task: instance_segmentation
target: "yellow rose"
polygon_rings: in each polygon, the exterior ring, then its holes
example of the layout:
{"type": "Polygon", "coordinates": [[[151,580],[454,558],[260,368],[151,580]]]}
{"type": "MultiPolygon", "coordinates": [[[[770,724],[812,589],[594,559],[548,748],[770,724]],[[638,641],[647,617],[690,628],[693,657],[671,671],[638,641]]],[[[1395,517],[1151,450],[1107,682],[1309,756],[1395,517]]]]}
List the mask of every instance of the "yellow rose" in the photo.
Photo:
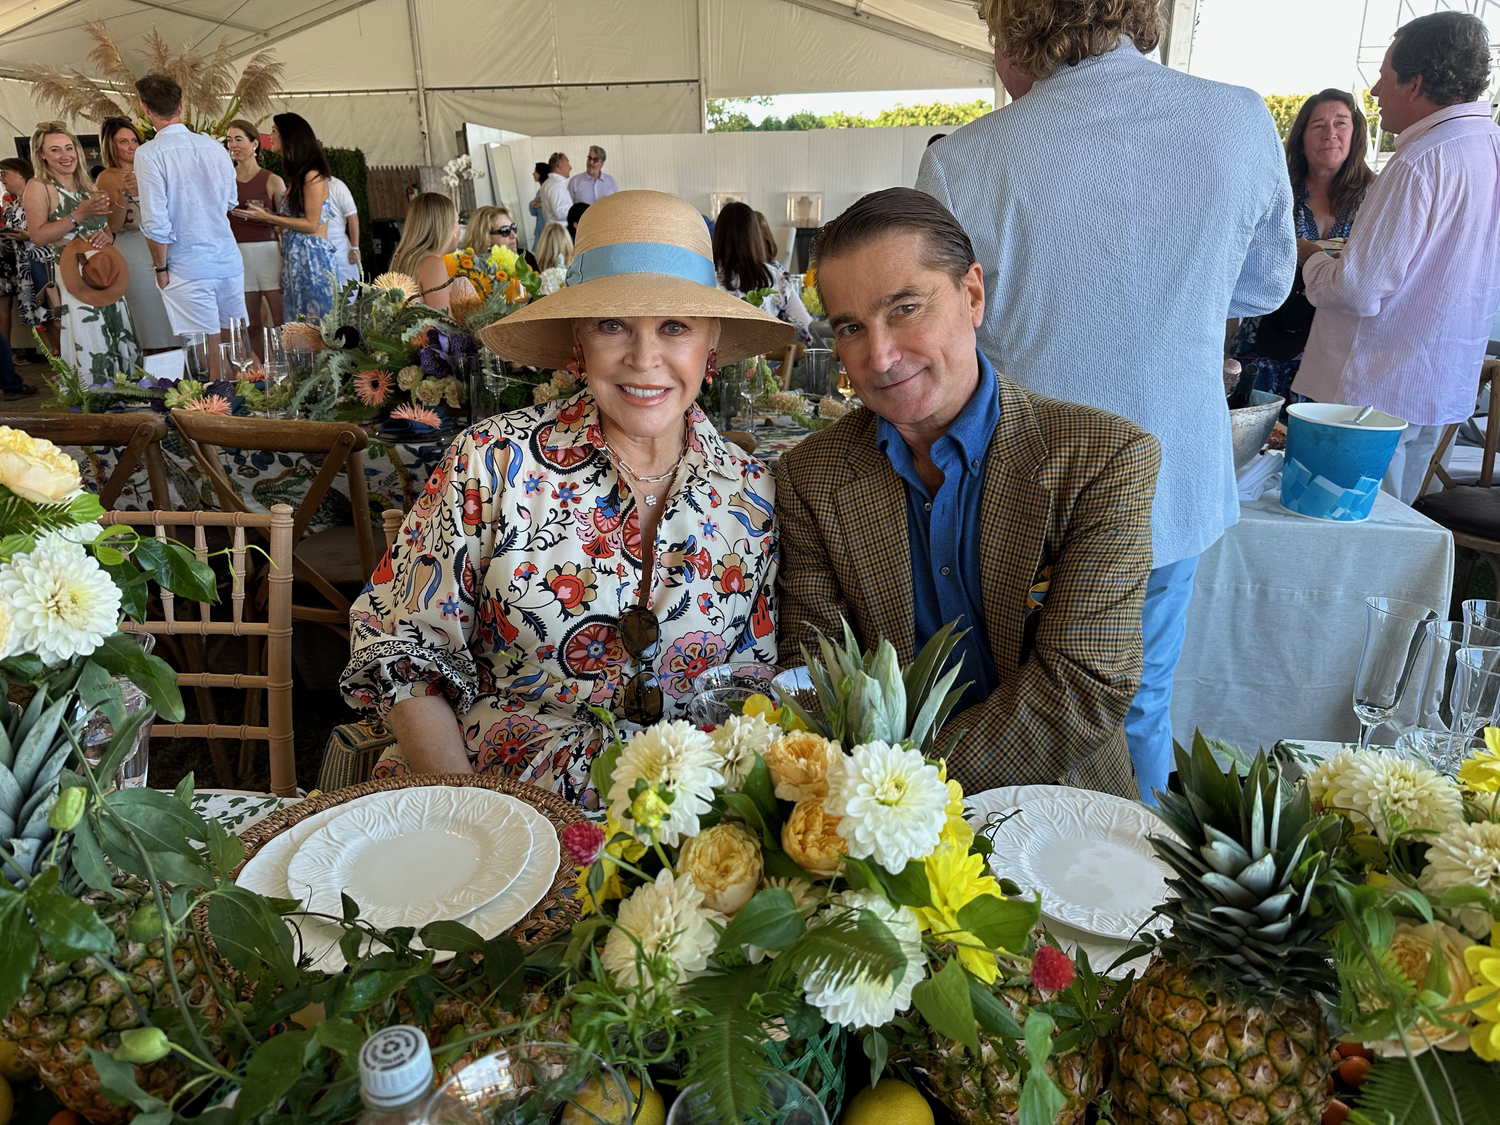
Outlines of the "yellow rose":
{"type": "Polygon", "coordinates": [[[777,798],[794,802],[827,796],[828,790],[826,775],[829,765],[842,751],[840,744],[810,732],[791,732],[771,743],[763,756],[770,774],[777,798]]]}
{"type": "Polygon", "coordinates": [[[781,836],[782,846],[789,857],[811,875],[824,877],[838,874],[842,867],[842,856],[847,850],[847,844],[837,831],[839,818],[824,813],[822,797],[800,800],[783,826],[781,836]]]}
{"type": "Polygon", "coordinates": [[[758,888],[763,872],[763,862],[759,839],[738,824],[720,823],[685,841],[679,856],[678,874],[691,876],[695,886],[703,892],[705,907],[731,916],[749,902],[758,888]]]}
{"type": "MultiPolygon", "coordinates": [[[[1449,986],[1447,996],[1447,1005],[1460,1005],[1475,982],[1466,963],[1464,950],[1474,943],[1460,932],[1441,922],[1417,925],[1401,921],[1396,925],[1390,948],[1393,964],[1415,985],[1420,987],[1426,977],[1435,947],[1445,959],[1449,986]]],[[[1457,1030],[1443,1028],[1419,1019],[1404,1038],[1412,1054],[1420,1054],[1434,1046],[1449,1050],[1462,1051],[1469,1047],[1470,1025],[1474,1020],[1474,1012],[1462,1012],[1451,1017],[1454,1022],[1465,1026],[1457,1030]]],[[[1385,1058],[1403,1057],[1406,1052],[1398,1038],[1370,1044],[1373,1051],[1385,1058]]]]}
{"type": "Polygon", "coordinates": [[[40,504],[59,504],[82,487],[78,463],[47,439],[34,438],[21,430],[0,426],[0,484],[21,498],[40,504]]]}

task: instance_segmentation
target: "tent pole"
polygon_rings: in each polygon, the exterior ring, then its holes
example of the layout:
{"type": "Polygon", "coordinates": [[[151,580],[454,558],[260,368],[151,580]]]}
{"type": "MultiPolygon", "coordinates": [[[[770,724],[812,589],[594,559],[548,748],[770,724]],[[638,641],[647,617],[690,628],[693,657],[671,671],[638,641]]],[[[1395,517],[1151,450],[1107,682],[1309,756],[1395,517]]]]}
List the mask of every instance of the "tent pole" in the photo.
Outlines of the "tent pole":
{"type": "Polygon", "coordinates": [[[711,44],[709,36],[709,0],[697,0],[698,62],[699,66],[700,112],[700,133],[708,133],[707,101],[709,96],[709,67],[711,51],[711,44]]]}
{"type": "Polygon", "coordinates": [[[433,164],[433,158],[426,102],[427,92],[425,82],[423,60],[423,49],[416,0],[407,0],[407,5],[414,66],[414,77],[419,128],[421,135],[424,163],[429,166],[433,164]]]}

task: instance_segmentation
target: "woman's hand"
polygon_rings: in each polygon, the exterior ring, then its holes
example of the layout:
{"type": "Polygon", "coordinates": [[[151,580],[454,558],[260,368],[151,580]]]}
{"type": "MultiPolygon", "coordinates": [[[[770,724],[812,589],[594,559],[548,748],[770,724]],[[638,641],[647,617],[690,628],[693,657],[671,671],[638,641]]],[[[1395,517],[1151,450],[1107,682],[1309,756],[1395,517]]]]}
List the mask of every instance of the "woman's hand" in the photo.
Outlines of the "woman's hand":
{"type": "Polygon", "coordinates": [[[1303,266],[1316,254],[1323,252],[1323,248],[1316,242],[1301,238],[1297,239],[1297,260],[1299,268],[1303,266]]]}
{"type": "Polygon", "coordinates": [[[122,180],[121,186],[123,191],[130,196],[138,196],[138,182],[134,171],[125,174],[122,180]]]}
{"type": "Polygon", "coordinates": [[[100,230],[84,236],[87,242],[96,249],[101,249],[109,245],[113,242],[112,234],[107,230],[100,230]]]}
{"type": "Polygon", "coordinates": [[[267,224],[271,222],[270,214],[258,204],[250,204],[243,208],[239,208],[232,211],[232,215],[243,220],[267,224]]]}
{"type": "Polygon", "coordinates": [[[86,218],[96,217],[107,214],[112,204],[107,193],[98,193],[84,200],[74,207],[72,213],[75,217],[86,218]]]}
{"type": "Polygon", "coordinates": [[[30,236],[28,232],[23,230],[7,229],[0,233],[0,237],[11,241],[20,242],[30,241],[30,236]]]}

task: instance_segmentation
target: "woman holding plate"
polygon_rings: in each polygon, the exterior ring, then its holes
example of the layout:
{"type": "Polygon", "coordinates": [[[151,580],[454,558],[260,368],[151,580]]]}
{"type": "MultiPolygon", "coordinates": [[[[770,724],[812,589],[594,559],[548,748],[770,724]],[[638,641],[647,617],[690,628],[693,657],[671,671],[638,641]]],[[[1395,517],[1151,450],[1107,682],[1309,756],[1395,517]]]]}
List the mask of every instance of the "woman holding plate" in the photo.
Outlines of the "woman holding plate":
{"type": "Polygon", "coordinates": [[[772,477],[763,465],[723,442],[693,400],[719,364],[786,347],[794,329],[717,289],[708,231],[694,208],[669,194],[629,190],[604,198],[583,217],[568,286],[482,330],[480,341],[509,362],[544,368],[573,367],[585,388],[572,397],[492,417],[467,430],[449,450],[351,614],[351,658],[341,685],[350,704],[383,714],[399,740],[376,767],[375,775],[498,771],[584,801],[602,727],[588,708],[600,705],[636,725],[684,715],[695,675],[734,656],[776,662],[773,596],[777,551],[772,477]]]}

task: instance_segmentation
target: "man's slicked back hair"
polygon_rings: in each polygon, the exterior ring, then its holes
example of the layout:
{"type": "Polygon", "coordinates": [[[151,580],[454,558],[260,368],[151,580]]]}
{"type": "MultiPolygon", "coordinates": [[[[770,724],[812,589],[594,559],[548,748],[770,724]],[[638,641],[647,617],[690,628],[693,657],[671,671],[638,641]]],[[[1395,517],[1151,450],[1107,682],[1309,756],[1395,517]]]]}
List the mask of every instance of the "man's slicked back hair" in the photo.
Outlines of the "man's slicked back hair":
{"type": "Polygon", "coordinates": [[[898,231],[914,233],[921,237],[923,246],[922,261],[928,268],[944,272],[958,285],[976,260],[971,241],[953,214],[931,195],[911,188],[896,187],[867,194],[822,228],[814,247],[814,266],[854,251],[898,231]]]}

